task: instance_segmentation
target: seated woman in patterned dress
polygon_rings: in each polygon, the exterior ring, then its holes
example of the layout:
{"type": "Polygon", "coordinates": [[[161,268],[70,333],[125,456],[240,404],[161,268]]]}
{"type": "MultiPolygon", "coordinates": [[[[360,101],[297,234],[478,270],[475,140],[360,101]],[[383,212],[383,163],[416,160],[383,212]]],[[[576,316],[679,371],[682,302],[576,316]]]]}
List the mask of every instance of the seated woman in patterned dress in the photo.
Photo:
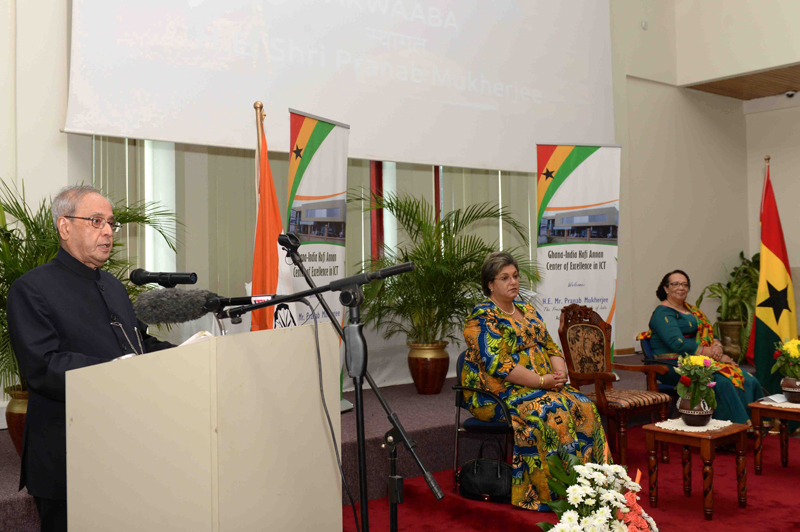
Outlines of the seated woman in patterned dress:
{"type": "MultiPolygon", "coordinates": [[[[548,469],[546,458],[562,447],[585,462],[605,463],[607,455],[606,439],[597,410],[587,397],[566,384],[567,372],[563,355],[546,330],[543,319],[532,306],[519,299],[519,272],[517,263],[509,253],[497,252],[488,255],[482,266],[481,281],[483,292],[488,298],[478,305],[466,320],[464,334],[468,348],[461,376],[463,384],[492,392],[507,402],[514,427],[512,504],[528,509],[546,510],[552,495],[547,484],[548,469]]],[[[479,393],[464,392],[473,416],[484,421],[503,421],[503,410],[488,397],[479,393]]]]}
{"type": "Polygon", "coordinates": [[[649,338],[654,356],[661,363],[670,367],[670,373],[658,376],[659,381],[676,386],[680,377],[675,371],[679,356],[702,355],[716,360],[720,369],[714,376],[717,405],[712,418],[744,424],[750,424],[750,408],[746,405],[763,397],[762,387],[756,378],[740,368],[732,359],[723,353],[721,341],[714,338],[712,326],[703,311],[685,301],[691,288],[688,274],[681,270],[674,270],[663,277],[655,293],[661,302],[654,311],[649,322],[650,330],[638,335],[636,339],[649,338]]]}

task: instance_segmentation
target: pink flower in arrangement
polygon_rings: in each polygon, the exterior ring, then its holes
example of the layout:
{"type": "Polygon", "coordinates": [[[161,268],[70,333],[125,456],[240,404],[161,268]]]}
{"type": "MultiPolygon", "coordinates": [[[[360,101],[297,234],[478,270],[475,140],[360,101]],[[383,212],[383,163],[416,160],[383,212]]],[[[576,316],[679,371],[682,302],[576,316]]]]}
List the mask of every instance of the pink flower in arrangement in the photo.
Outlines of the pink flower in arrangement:
{"type": "Polygon", "coordinates": [[[714,388],[712,387],[716,386],[716,382],[709,382],[707,386],[711,388],[714,388]]]}
{"type": "Polygon", "coordinates": [[[648,524],[642,515],[642,507],[638,504],[636,493],[629,491],[624,494],[626,501],[626,505],[629,511],[627,513],[623,513],[621,509],[617,510],[617,519],[621,519],[628,528],[628,532],[649,532],[650,529],[648,524]]]}
{"type": "Polygon", "coordinates": [[[711,365],[711,360],[706,358],[704,361],[704,365],[707,367],[710,367],[711,365]]]}

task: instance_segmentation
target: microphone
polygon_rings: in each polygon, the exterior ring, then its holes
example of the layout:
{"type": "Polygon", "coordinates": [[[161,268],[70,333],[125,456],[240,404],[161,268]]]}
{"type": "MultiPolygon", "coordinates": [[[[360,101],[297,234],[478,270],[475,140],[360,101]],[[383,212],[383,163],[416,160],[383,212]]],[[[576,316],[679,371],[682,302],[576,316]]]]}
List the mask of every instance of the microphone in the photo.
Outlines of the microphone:
{"type": "Polygon", "coordinates": [[[215,312],[224,307],[231,306],[247,305],[272,299],[273,295],[224,298],[210,291],[201,289],[187,289],[185,290],[151,290],[138,296],[134,305],[135,313],[140,320],[148,325],[162,323],[174,324],[187,322],[195,320],[210,312],[215,312]]]}
{"type": "Polygon", "coordinates": [[[192,273],[172,272],[149,272],[140,268],[133,270],[130,274],[130,281],[136,285],[143,285],[151,283],[157,283],[162,286],[168,288],[172,288],[179,284],[195,284],[197,281],[197,274],[193,272],[192,273]]]}
{"type": "Polygon", "coordinates": [[[381,279],[414,270],[415,266],[414,262],[408,262],[396,265],[372,272],[368,272],[333,281],[329,285],[331,291],[339,291],[347,287],[354,285],[363,285],[375,280],[381,279]]]}
{"type": "Polygon", "coordinates": [[[169,324],[175,324],[193,321],[202,317],[213,309],[205,308],[209,300],[219,299],[217,295],[207,290],[192,289],[188,290],[151,290],[138,296],[134,305],[134,309],[138,319],[149,325],[162,323],[169,324]]]}

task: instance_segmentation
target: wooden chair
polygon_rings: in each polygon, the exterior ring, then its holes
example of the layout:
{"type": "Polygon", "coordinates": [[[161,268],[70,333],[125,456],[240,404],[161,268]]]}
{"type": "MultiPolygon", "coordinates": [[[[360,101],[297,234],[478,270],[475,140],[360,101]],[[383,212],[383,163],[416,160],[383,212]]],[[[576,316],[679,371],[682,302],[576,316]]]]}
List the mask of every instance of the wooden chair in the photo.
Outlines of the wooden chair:
{"type": "MultiPolygon", "coordinates": [[[[642,413],[658,413],[661,421],[668,419],[670,396],[657,391],[656,374],[667,374],[668,368],[662,365],[648,365],[642,366],[611,363],[610,356],[611,325],[607,323],[591,308],[575,304],[562,307],[558,332],[566,360],[571,386],[595,385],[594,392],[585,392],[586,396],[594,401],[598,411],[608,419],[608,438],[612,453],[616,454],[617,462],[622,465],[627,465],[627,426],[630,415],[642,413]],[[612,389],[615,377],[611,370],[633,371],[647,374],[647,391],[612,389]]],[[[668,462],[668,446],[662,445],[662,462],[668,462]]]]}

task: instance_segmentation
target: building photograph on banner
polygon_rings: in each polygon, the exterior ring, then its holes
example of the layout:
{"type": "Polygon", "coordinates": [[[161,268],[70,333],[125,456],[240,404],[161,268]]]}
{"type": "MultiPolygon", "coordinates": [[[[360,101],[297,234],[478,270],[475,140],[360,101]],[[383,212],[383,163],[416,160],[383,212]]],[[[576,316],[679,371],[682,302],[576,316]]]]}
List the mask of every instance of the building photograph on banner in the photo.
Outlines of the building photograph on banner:
{"type": "MultiPolygon", "coordinates": [[[[540,311],[549,331],[557,332],[562,307],[575,303],[590,307],[612,326],[612,354],[614,346],[614,324],[616,300],[617,258],[619,212],[619,193],[621,148],[608,147],[537,145],[537,263],[543,279],[537,287],[540,311]]],[[[550,333],[555,342],[560,343],[558,335],[550,333]]]]}
{"type": "MultiPolygon", "coordinates": [[[[301,245],[298,251],[308,271],[319,287],[345,276],[345,236],[347,169],[349,126],[296,111],[290,109],[290,136],[289,191],[286,228],[298,236],[301,245]]],[[[342,323],[342,306],[339,301],[337,292],[327,292],[322,295],[334,313],[336,321],[342,323]]],[[[298,268],[293,268],[293,284],[295,293],[309,288],[298,268]]],[[[312,319],[310,308],[298,309],[298,325],[308,322],[312,319]]],[[[329,319],[320,305],[316,307],[317,318],[322,321],[329,319]]]]}

